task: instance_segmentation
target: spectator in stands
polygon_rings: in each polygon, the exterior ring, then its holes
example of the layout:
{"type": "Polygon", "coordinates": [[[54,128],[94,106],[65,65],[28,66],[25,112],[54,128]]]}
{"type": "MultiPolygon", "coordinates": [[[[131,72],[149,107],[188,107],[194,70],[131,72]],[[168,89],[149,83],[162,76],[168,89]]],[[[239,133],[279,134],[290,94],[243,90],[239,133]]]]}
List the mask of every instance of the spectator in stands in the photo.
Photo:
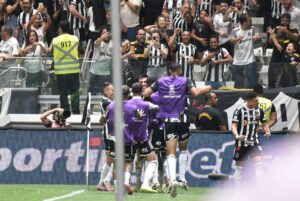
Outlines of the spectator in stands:
{"type": "Polygon", "coordinates": [[[260,40],[260,34],[256,33],[254,27],[252,26],[252,22],[251,17],[247,14],[241,14],[240,17],[240,27],[234,29],[233,33],[233,37],[231,39],[231,43],[234,44],[234,53],[232,71],[233,80],[235,81],[235,88],[252,88],[257,82],[258,78],[257,71],[257,67],[254,54],[253,43],[260,40]]]}
{"type": "Polygon", "coordinates": [[[105,82],[111,82],[112,80],[112,53],[113,43],[111,39],[111,33],[110,28],[106,27],[104,27],[100,29],[100,35],[94,43],[94,49],[92,61],[93,61],[91,66],[90,68],[89,87],[89,91],[94,95],[100,92],[102,92],[102,88],[105,82]]]}
{"type": "Polygon", "coordinates": [[[66,119],[71,115],[70,111],[66,110],[65,110],[62,108],[54,108],[54,109],[44,112],[40,117],[40,118],[42,122],[45,127],[54,128],[70,127],[70,124],[68,123],[66,123],[66,119]],[[48,119],[48,118],[52,113],[52,120],[48,119]]]}
{"type": "MultiPolygon", "coordinates": [[[[263,88],[261,84],[256,84],[253,89],[256,94],[257,94],[258,98],[259,104],[258,103],[259,108],[263,110],[265,114],[266,120],[267,118],[267,123],[269,127],[270,128],[271,128],[276,124],[277,120],[277,114],[276,109],[274,105],[271,100],[264,97],[263,96],[263,88]]],[[[262,131],[262,123],[259,123],[260,127],[259,130],[262,131]]]]}
{"type": "Polygon", "coordinates": [[[225,72],[228,72],[229,68],[227,64],[232,63],[232,57],[225,48],[219,47],[219,43],[218,38],[217,36],[212,36],[209,40],[210,45],[210,49],[206,51],[205,52],[203,57],[200,63],[201,66],[207,65],[207,69],[206,73],[205,78],[206,85],[211,85],[213,89],[219,89],[221,86],[225,86],[225,72]]]}
{"type": "Polygon", "coordinates": [[[86,41],[85,32],[85,24],[88,22],[86,10],[87,10],[86,5],[84,0],[69,0],[69,21],[71,29],[71,33],[79,38],[79,53],[82,54],[84,53],[84,46],[86,41]]]}
{"type": "Polygon", "coordinates": [[[286,50],[283,56],[283,61],[282,72],[280,78],[280,85],[284,87],[288,87],[295,86],[298,84],[297,77],[297,67],[299,66],[300,58],[299,54],[297,53],[296,52],[296,46],[295,44],[290,42],[287,46],[286,50]]]}
{"type": "Polygon", "coordinates": [[[17,25],[17,18],[22,11],[21,6],[21,0],[7,0],[5,4],[5,10],[8,16],[7,26],[8,24],[8,26],[13,28],[13,32],[14,31],[17,25]]]}
{"type": "Polygon", "coordinates": [[[209,45],[209,37],[214,33],[214,29],[212,21],[212,19],[208,14],[206,10],[202,10],[199,15],[198,20],[194,21],[193,28],[191,35],[194,40],[194,44],[197,48],[199,52],[201,52],[207,50],[209,45]]]}
{"type": "Polygon", "coordinates": [[[216,108],[218,103],[218,98],[216,94],[212,92],[208,92],[205,96],[205,99],[206,103],[203,109],[200,110],[197,114],[195,124],[198,130],[209,130],[222,131],[226,131],[227,129],[224,118],[222,116],[221,112],[216,108]]]}
{"type": "Polygon", "coordinates": [[[2,39],[0,43],[0,68],[1,70],[6,69],[10,67],[14,67],[17,65],[16,62],[16,56],[17,58],[19,51],[18,53],[19,46],[18,41],[12,36],[13,32],[12,28],[8,27],[9,26],[3,25],[1,31],[1,39],[2,39]]]}
{"type": "Polygon", "coordinates": [[[150,41],[146,41],[146,33],[144,29],[142,28],[138,29],[136,39],[136,40],[130,43],[130,50],[132,53],[130,57],[130,63],[132,74],[132,76],[130,80],[127,84],[131,86],[134,82],[137,82],[140,75],[145,74],[147,73],[147,69],[148,59],[147,60],[144,56],[145,49],[150,45],[150,41]]]}
{"type": "Polygon", "coordinates": [[[224,16],[223,21],[226,22],[231,21],[232,23],[232,28],[236,28],[240,26],[239,20],[239,16],[242,14],[246,14],[247,12],[248,11],[244,9],[244,1],[242,0],[234,0],[233,2],[233,6],[230,6],[228,10],[226,12],[224,16]]]}
{"type": "Polygon", "coordinates": [[[0,31],[2,27],[4,24],[7,24],[7,14],[5,10],[5,5],[6,1],[5,0],[1,0],[0,3],[0,31]]]}
{"type": "Polygon", "coordinates": [[[231,54],[229,55],[233,55],[233,47],[231,43],[230,42],[230,35],[232,30],[232,26],[230,21],[226,22],[224,22],[224,17],[226,13],[229,8],[229,4],[228,1],[224,0],[221,0],[220,5],[220,13],[217,13],[213,18],[214,31],[218,33],[219,35],[219,42],[220,46],[225,48],[231,54]]]}
{"type": "MultiPolygon", "coordinates": [[[[181,31],[182,34],[184,31],[191,31],[192,29],[192,22],[193,24],[192,18],[190,4],[187,2],[186,2],[181,6],[180,10],[175,13],[173,13],[173,30],[180,29],[181,31]]],[[[178,43],[182,42],[181,34],[176,37],[176,42],[178,43]]]]}
{"type": "Polygon", "coordinates": [[[192,8],[192,12],[195,20],[197,21],[200,16],[200,12],[206,9],[208,16],[213,17],[214,14],[218,12],[219,12],[220,6],[220,1],[218,0],[194,0],[193,3],[192,8]]]}
{"type": "Polygon", "coordinates": [[[196,46],[191,43],[191,33],[188,31],[183,31],[182,34],[182,42],[178,44],[175,43],[176,36],[180,33],[181,29],[177,28],[174,33],[174,35],[170,38],[169,45],[169,46],[171,50],[176,52],[176,63],[180,64],[182,67],[182,76],[184,76],[192,80],[192,82],[195,82],[194,77],[194,65],[195,63],[199,63],[199,54],[197,49],[196,46]]]}
{"type": "Polygon", "coordinates": [[[158,16],[162,13],[162,9],[164,1],[165,0],[154,0],[156,1],[150,0],[143,0],[143,3],[144,7],[142,12],[141,10],[141,17],[143,22],[142,26],[146,26],[154,24],[158,16]]]}
{"type": "Polygon", "coordinates": [[[120,3],[120,14],[124,24],[127,28],[127,32],[123,34],[125,39],[127,39],[130,41],[134,41],[138,30],[139,24],[139,13],[142,5],[142,1],[140,0],[121,0],[120,3]]]}
{"type": "Polygon", "coordinates": [[[25,42],[27,31],[27,26],[32,16],[37,12],[36,10],[32,8],[32,0],[22,0],[22,4],[21,9],[22,7],[22,12],[19,14],[18,19],[18,23],[16,27],[15,34],[15,38],[19,39],[18,38],[20,34],[21,33],[22,33],[21,37],[22,36],[21,42],[22,44],[24,40],[25,42]]]}
{"type": "Polygon", "coordinates": [[[92,1],[92,5],[88,10],[87,15],[89,23],[88,34],[89,39],[91,39],[91,46],[93,50],[93,47],[94,41],[98,38],[100,30],[100,28],[107,24],[106,18],[105,15],[106,15],[105,12],[104,1],[100,0],[102,1],[92,1]],[[94,15],[95,14],[97,15],[94,15]]]}
{"type": "Polygon", "coordinates": [[[300,29],[300,20],[299,22],[300,14],[300,9],[293,5],[293,0],[284,0],[282,1],[283,9],[283,13],[289,13],[291,17],[290,21],[291,25],[295,26],[299,31],[300,29]]]}
{"type": "Polygon", "coordinates": [[[280,17],[282,13],[282,0],[265,0],[264,9],[264,30],[266,30],[270,25],[273,29],[274,28],[279,25],[280,25],[280,17]]]}
{"type": "Polygon", "coordinates": [[[45,44],[46,42],[45,38],[46,34],[50,27],[52,23],[52,21],[48,13],[47,14],[47,9],[42,5],[38,7],[37,11],[31,18],[27,26],[27,32],[30,30],[35,30],[38,35],[38,41],[40,41],[44,43],[45,44]],[[46,21],[45,23],[41,15],[45,15],[46,17],[46,21]]]}
{"type": "Polygon", "coordinates": [[[169,14],[170,18],[170,24],[174,25],[173,24],[173,20],[175,13],[179,11],[182,7],[182,6],[184,3],[188,3],[188,0],[165,0],[164,4],[163,5],[163,14],[165,13],[169,14]]]}
{"type": "Polygon", "coordinates": [[[153,81],[157,80],[159,78],[167,75],[166,58],[167,60],[168,54],[168,49],[167,44],[163,43],[161,43],[161,36],[159,31],[152,31],[150,45],[145,49],[144,53],[144,57],[148,59],[147,74],[150,80],[153,81]]]}
{"type": "Polygon", "coordinates": [[[282,71],[282,59],[288,43],[293,42],[297,42],[299,36],[298,32],[296,28],[290,25],[291,19],[291,18],[290,14],[286,13],[285,13],[281,15],[280,22],[280,26],[278,26],[273,30],[270,28],[268,28],[268,32],[270,33],[269,43],[274,44],[274,47],[272,55],[270,62],[268,74],[269,81],[268,82],[268,87],[271,88],[280,87],[280,75],[282,71]]]}
{"type": "MultiPolygon", "coordinates": [[[[150,34],[154,31],[159,31],[161,38],[161,42],[165,43],[167,44],[169,40],[169,35],[171,35],[170,33],[174,31],[169,29],[168,30],[168,26],[166,18],[162,15],[161,15],[157,17],[157,19],[156,24],[152,25],[149,25],[145,27],[145,31],[150,34]]],[[[168,15],[167,13],[166,15],[168,15]]]]}
{"type": "MultiPolygon", "coordinates": [[[[46,33],[46,40],[48,44],[49,45],[50,45],[53,38],[57,36],[57,33],[56,33],[59,21],[60,21],[63,12],[63,8],[62,4],[63,4],[68,0],[35,0],[33,4],[33,6],[36,10],[42,4],[46,9],[46,10],[49,15],[51,20],[51,24],[46,33]]],[[[42,18],[47,24],[47,16],[44,14],[42,14],[42,18]]],[[[63,21],[68,19],[66,18],[63,21]]]]}
{"type": "Polygon", "coordinates": [[[38,40],[38,36],[36,31],[34,30],[30,30],[27,35],[26,40],[22,48],[21,54],[19,54],[23,57],[26,57],[23,62],[23,65],[27,72],[26,87],[38,87],[40,90],[43,80],[42,72],[44,69],[43,70],[42,56],[46,53],[46,49],[44,43],[38,40]]]}

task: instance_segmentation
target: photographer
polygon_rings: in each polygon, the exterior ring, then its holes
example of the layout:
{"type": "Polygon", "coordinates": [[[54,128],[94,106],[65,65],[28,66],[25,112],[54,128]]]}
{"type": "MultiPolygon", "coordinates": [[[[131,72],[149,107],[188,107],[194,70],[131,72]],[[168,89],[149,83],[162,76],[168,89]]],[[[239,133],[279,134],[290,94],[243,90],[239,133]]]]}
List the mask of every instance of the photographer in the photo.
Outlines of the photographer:
{"type": "Polygon", "coordinates": [[[71,125],[68,123],[66,123],[66,120],[71,114],[69,110],[65,110],[61,108],[54,108],[54,109],[44,112],[40,117],[40,118],[42,122],[45,127],[56,128],[68,127],[71,125]],[[52,114],[53,115],[52,117],[53,121],[49,119],[48,118],[49,114],[50,116],[52,114]]]}

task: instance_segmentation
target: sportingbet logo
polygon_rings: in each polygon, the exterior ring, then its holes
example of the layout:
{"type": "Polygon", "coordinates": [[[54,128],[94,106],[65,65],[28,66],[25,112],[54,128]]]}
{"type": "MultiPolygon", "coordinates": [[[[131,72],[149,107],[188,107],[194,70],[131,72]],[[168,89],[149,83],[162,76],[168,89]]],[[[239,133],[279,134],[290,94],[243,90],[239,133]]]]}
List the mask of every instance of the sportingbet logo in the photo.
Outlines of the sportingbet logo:
{"type": "MultiPolygon", "coordinates": [[[[22,172],[29,172],[37,170],[44,172],[52,172],[56,165],[60,167],[65,167],[66,171],[73,173],[84,171],[86,170],[85,161],[86,150],[82,148],[83,142],[79,141],[71,144],[69,148],[65,150],[63,149],[50,149],[40,150],[36,148],[23,148],[19,150],[14,153],[8,148],[0,148],[0,172],[5,171],[12,165],[15,170],[22,172]],[[62,160],[65,165],[61,166],[62,160]]],[[[102,163],[98,161],[105,155],[102,151],[99,155],[100,149],[90,149],[90,153],[89,160],[90,164],[89,167],[89,171],[92,172],[98,171],[101,169],[102,163]]]]}
{"type": "Polygon", "coordinates": [[[212,148],[200,148],[195,150],[190,154],[188,164],[188,171],[193,177],[200,178],[207,178],[208,173],[221,173],[226,174],[233,171],[231,165],[232,164],[228,164],[228,161],[232,161],[232,160],[234,141],[230,141],[228,142],[224,142],[221,147],[220,149],[212,148]]]}

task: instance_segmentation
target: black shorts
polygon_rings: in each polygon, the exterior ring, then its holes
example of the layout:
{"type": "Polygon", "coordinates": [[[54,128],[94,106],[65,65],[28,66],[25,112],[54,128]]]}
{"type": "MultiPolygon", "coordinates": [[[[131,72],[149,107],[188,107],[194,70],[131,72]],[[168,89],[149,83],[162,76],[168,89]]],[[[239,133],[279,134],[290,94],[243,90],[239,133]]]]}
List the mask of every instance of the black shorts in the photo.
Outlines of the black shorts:
{"type": "MultiPolygon", "coordinates": [[[[125,145],[124,156],[125,156],[125,160],[128,161],[133,161],[135,153],[135,151],[133,145],[125,145]]],[[[111,140],[109,142],[110,153],[109,153],[111,158],[115,159],[116,154],[115,149],[115,142],[111,140]]]]}
{"type": "Polygon", "coordinates": [[[150,141],[148,140],[144,142],[137,142],[134,146],[135,150],[138,149],[139,149],[139,152],[140,156],[146,156],[150,154],[153,150],[153,147],[150,141]]]}
{"type": "Polygon", "coordinates": [[[105,144],[105,148],[104,146],[105,151],[110,151],[110,147],[109,149],[110,145],[110,140],[108,139],[106,125],[105,125],[102,131],[103,133],[103,140],[105,144]]]}
{"type": "Polygon", "coordinates": [[[151,136],[150,140],[152,145],[153,145],[154,149],[165,149],[166,147],[166,145],[164,135],[164,128],[159,128],[158,125],[153,125],[153,127],[150,132],[150,136],[151,136]]]}
{"type": "Polygon", "coordinates": [[[171,140],[175,138],[178,138],[178,141],[182,142],[187,140],[188,138],[189,140],[190,134],[189,123],[171,122],[166,122],[165,125],[165,140],[166,142],[171,140]]]}
{"type": "Polygon", "coordinates": [[[233,159],[237,161],[246,161],[249,157],[252,158],[258,156],[262,156],[262,150],[261,146],[256,144],[257,145],[245,147],[235,147],[235,149],[233,159]]]}

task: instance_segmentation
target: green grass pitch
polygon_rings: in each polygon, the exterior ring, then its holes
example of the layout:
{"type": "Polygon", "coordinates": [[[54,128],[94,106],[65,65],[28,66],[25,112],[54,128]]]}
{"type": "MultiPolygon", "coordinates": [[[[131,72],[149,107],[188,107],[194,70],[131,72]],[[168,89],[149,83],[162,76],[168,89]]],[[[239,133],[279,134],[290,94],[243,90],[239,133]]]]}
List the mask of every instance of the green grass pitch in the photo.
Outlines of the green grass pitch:
{"type": "MultiPolygon", "coordinates": [[[[84,185],[0,185],[0,201],[43,201],[47,199],[51,200],[76,201],[95,201],[93,200],[102,201],[111,201],[116,199],[115,193],[101,192],[96,190],[96,186],[90,186],[88,191],[84,185]],[[58,199],[56,198],[81,190],[85,190],[84,192],[68,198],[58,199]]],[[[135,193],[132,195],[126,195],[126,200],[131,201],[166,201],[170,200],[177,201],[202,201],[208,192],[210,191],[209,188],[191,188],[187,191],[178,188],[178,193],[176,198],[171,198],[169,194],[165,193],[150,194],[140,193],[135,193]]]]}

